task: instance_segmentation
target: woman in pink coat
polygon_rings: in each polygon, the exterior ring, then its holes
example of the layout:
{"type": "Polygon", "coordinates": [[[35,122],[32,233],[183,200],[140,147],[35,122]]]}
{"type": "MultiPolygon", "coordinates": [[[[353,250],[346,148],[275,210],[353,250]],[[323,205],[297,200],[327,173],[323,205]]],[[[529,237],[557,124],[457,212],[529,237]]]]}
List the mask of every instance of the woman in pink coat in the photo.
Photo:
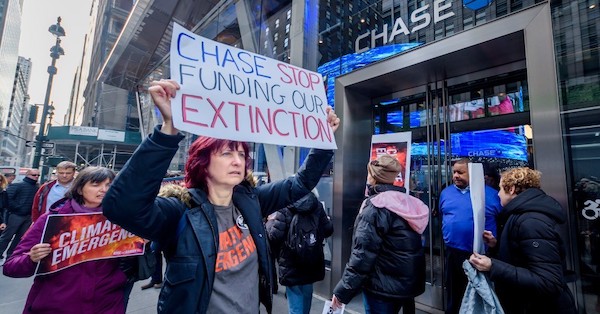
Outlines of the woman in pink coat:
{"type": "MultiPolygon", "coordinates": [[[[124,287],[126,283],[126,276],[119,266],[119,259],[106,259],[81,263],[53,273],[36,276],[28,296],[23,313],[124,313],[124,287]]],[[[3,272],[5,276],[22,278],[34,275],[38,262],[45,258],[51,253],[50,243],[41,243],[44,227],[49,215],[61,214],[102,212],[101,202],[114,177],[114,173],[109,169],[98,167],[89,167],[81,171],[66,194],[66,198],[59,202],[48,213],[43,215],[34,223],[23,237],[13,253],[4,265],[3,272]]]]}

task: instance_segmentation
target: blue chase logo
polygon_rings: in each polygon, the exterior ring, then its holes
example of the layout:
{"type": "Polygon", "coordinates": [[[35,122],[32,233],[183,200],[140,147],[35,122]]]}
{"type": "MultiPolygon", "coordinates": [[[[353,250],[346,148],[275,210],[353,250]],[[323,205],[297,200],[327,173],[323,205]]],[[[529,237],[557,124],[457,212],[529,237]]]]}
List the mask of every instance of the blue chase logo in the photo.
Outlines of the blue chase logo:
{"type": "Polygon", "coordinates": [[[494,0],[463,0],[463,6],[472,10],[478,10],[486,7],[490,5],[493,1],[494,0]]]}

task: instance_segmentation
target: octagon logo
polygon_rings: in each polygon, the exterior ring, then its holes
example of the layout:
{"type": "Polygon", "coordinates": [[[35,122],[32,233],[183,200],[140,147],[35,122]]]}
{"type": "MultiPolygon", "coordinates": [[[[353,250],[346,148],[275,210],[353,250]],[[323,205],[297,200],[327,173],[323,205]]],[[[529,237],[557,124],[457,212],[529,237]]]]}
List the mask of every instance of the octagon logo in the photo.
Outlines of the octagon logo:
{"type": "Polygon", "coordinates": [[[494,0],[463,0],[463,6],[472,10],[478,10],[486,7],[490,5],[493,1],[494,0]]]}

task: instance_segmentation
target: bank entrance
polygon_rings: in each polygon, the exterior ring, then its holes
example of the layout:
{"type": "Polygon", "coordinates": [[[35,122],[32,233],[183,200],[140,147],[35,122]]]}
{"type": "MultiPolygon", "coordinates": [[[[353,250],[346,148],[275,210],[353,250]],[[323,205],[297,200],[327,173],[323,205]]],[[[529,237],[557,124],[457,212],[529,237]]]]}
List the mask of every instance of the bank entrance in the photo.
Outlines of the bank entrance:
{"type": "MultiPolygon", "coordinates": [[[[441,190],[451,182],[451,160],[465,157],[486,164],[487,168],[497,172],[514,166],[530,166],[544,172],[544,189],[567,209],[565,168],[559,119],[556,72],[551,30],[549,5],[536,6],[416,49],[343,76],[336,80],[335,94],[336,113],[345,121],[338,138],[338,145],[344,149],[336,152],[334,164],[333,195],[333,213],[335,228],[332,246],[331,289],[339,279],[351,250],[352,226],[363,195],[372,134],[411,132],[410,190],[431,208],[430,223],[423,236],[427,259],[427,290],[417,300],[419,308],[444,310],[444,289],[443,244],[438,203],[441,190]]],[[[573,252],[568,251],[568,264],[572,266],[573,252]]],[[[565,238],[570,242],[569,230],[564,229],[565,238]]]]}

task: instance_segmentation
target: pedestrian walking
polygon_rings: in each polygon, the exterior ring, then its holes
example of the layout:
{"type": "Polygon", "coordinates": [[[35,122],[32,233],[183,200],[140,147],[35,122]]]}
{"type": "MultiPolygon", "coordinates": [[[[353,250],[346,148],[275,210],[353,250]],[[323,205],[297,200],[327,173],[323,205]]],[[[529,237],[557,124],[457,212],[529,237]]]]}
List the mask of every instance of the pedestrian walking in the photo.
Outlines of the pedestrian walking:
{"type": "Polygon", "coordinates": [[[333,234],[333,225],[325,212],[322,204],[313,193],[309,193],[305,197],[286,207],[270,215],[265,225],[271,246],[276,252],[277,259],[279,283],[286,287],[286,292],[289,314],[310,314],[314,282],[323,280],[325,273],[325,261],[323,249],[323,240],[333,234]]]}
{"type": "Polygon", "coordinates": [[[26,172],[26,176],[22,182],[9,184],[7,188],[8,205],[7,218],[5,219],[6,227],[0,238],[0,255],[3,255],[8,246],[6,258],[7,260],[12,254],[15,248],[24,234],[31,225],[31,210],[35,194],[38,190],[38,186],[37,182],[41,173],[36,169],[31,169],[26,172]]]}

